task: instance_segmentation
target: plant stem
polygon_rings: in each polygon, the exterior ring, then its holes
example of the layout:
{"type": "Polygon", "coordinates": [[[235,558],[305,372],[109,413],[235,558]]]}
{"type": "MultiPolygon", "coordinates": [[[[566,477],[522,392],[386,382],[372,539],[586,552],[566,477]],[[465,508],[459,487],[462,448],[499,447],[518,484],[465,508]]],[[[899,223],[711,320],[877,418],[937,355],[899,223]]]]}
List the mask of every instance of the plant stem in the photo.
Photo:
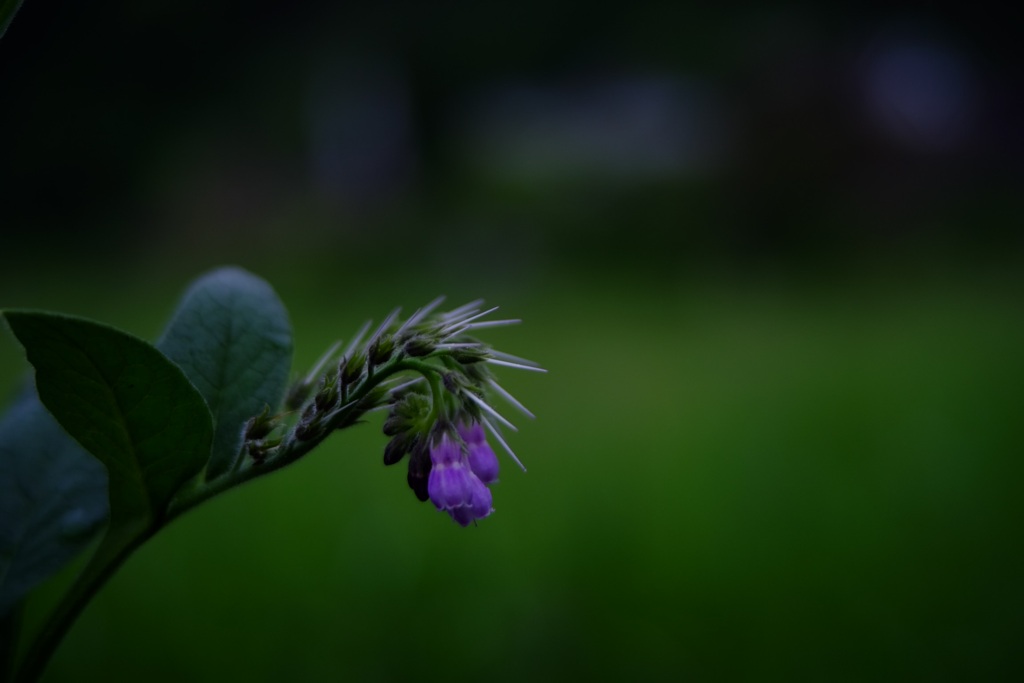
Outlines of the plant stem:
{"type": "MultiPolygon", "coordinates": [[[[437,418],[444,409],[439,368],[418,359],[399,357],[379,367],[365,378],[348,402],[325,418],[321,437],[305,440],[296,438],[294,427],[276,454],[259,464],[237,465],[214,480],[204,483],[201,475],[189,482],[171,503],[163,516],[138,529],[110,529],[93,557],[34,638],[13,679],[17,683],[34,683],[42,674],[47,663],[73,623],[88,603],[131,554],[163,527],[189,510],[229,489],[282,468],[296,461],[313,449],[336,429],[354,421],[353,413],[369,409],[361,404],[371,391],[390,376],[403,371],[412,371],[423,375],[430,385],[433,398],[432,417],[437,418]]],[[[15,614],[0,623],[0,634],[17,626],[15,614]]],[[[238,461],[244,463],[244,445],[238,461]]],[[[0,651],[0,667],[5,663],[0,651]]]]}
{"type": "Polygon", "coordinates": [[[154,527],[122,544],[116,541],[109,543],[110,533],[97,550],[93,558],[66,594],[34,638],[13,679],[14,683],[33,683],[39,679],[51,657],[78,616],[93,597],[131,554],[138,547],[151,537],[159,527],[154,527]]]}
{"type": "MultiPolygon", "coordinates": [[[[294,438],[294,428],[282,445],[281,450],[262,463],[230,470],[218,478],[188,491],[172,502],[164,519],[164,525],[200,504],[236,486],[278,470],[295,462],[318,445],[323,439],[301,440],[294,438]]],[[[324,438],[349,418],[353,409],[378,385],[392,375],[404,371],[413,371],[422,374],[430,385],[434,399],[433,416],[441,409],[442,393],[438,379],[438,369],[429,363],[407,358],[400,358],[378,367],[376,372],[366,378],[344,406],[330,415],[324,425],[324,438]]]]}

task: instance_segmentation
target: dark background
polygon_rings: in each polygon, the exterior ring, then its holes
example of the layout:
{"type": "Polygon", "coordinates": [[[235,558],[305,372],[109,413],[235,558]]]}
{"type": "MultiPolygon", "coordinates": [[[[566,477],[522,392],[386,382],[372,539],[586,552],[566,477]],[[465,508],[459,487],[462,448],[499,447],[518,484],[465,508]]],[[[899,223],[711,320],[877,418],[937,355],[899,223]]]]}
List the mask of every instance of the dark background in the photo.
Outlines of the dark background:
{"type": "MultiPolygon", "coordinates": [[[[153,339],[189,279],[219,263],[237,263],[271,280],[291,311],[300,372],[330,343],[399,303],[409,311],[441,291],[460,301],[483,295],[526,324],[492,334],[497,347],[542,362],[549,376],[503,374],[504,383],[539,415],[511,439],[531,470],[524,476],[506,462],[493,517],[465,531],[411,497],[400,473],[381,467],[378,423],[341,434],[305,462],[191,513],[138,553],[85,613],[51,667],[50,680],[427,679],[480,676],[498,679],[992,680],[1020,670],[1024,559],[1019,545],[1023,318],[1019,23],[990,6],[747,4],[718,8],[644,2],[607,6],[572,2],[404,3],[71,2],[28,0],[0,43],[0,306],[40,306],[95,317],[153,339]]],[[[0,342],[1,389],[14,389],[25,366],[10,337],[0,342]]]]}

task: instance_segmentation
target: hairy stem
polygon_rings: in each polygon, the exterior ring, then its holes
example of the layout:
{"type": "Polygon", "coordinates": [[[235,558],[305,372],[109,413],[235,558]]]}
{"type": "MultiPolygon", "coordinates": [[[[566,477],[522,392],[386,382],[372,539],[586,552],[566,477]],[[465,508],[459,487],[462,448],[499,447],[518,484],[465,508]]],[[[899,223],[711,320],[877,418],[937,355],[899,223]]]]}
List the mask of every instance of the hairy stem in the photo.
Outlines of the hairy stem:
{"type": "MultiPolygon", "coordinates": [[[[355,421],[369,407],[360,405],[380,383],[396,373],[410,371],[422,374],[430,386],[433,399],[432,418],[436,419],[445,411],[439,368],[420,359],[398,357],[369,373],[343,406],[325,417],[321,434],[314,438],[306,440],[296,438],[294,428],[277,451],[261,463],[245,462],[245,448],[244,443],[234,467],[208,483],[204,481],[205,471],[187,483],[170,504],[164,515],[136,533],[104,539],[89,564],[62,599],[34,639],[21,663],[13,680],[19,683],[33,683],[41,676],[47,663],[73,623],[88,603],[131,554],[166,525],[189,510],[229,489],[280,469],[295,462],[319,445],[330,433],[355,421]]],[[[10,619],[0,624],[0,630],[16,625],[10,619]]],[[[0,655],[0,666],[4,663],[0,655]]]]}

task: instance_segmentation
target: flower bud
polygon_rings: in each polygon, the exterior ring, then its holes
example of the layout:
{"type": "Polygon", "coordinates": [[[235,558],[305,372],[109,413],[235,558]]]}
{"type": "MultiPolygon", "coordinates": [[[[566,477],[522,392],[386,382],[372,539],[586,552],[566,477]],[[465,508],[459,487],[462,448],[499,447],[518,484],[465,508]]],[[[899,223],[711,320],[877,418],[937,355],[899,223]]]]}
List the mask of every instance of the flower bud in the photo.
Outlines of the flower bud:
{"type": "Polygon", "coordinates": [[[446,372],[441,375],[442,382],[445,388],[450,394],[458,394],[459,384],[455,374],[446,372]]]}
{"type": "Polygon", "coordinates": [[[403,434],[392,438],[385,447],[383,457],[384,466],[389,466],[395,464],[401,460],[408,451],[408,440],[403,434]]]}
{"type": "Polygon", "coordinates": [[[295,438],[300,441],[307,441],[316,438],[322,431],[318,423],[312,422],[301,422],[295,427],[294,434],[295,438]]]}
{"type": "Polygon", "coordinates": [[[418,335],[407,341],[404,347],[405,352],[411,356],[418,357],[428,355],[434,351],[436,346],[434,340],[422,335],[418,335]]]}
{"type": "Polygon", "coordinates": [[[499,472],[499,464],[496,454],[487,442],[483,426],[475,422],[469,425],[459,425],[458,432],[466,443],[468,450],[467,458],[470,469],[484,484],[490,484],[496,480],[499,472]]]}
{"type": "Polygon", "coordinates": [[[395,342],[392,336],[385,336],[376,340],[370,347],[368,351],[370,362],[374,365],[380,365],[388,361],[391,357],[395,348],[395,342]]]}
{"type": "Polygon", "coordinates": [[[265,406],[263,412],[256,416],[251,417],[246,423],[243,434],[244,441],[252,441],[264,438],[276,426],[275,421],[271,418],[269,406],[265,406]]]}
{"type": "Polygon", "coordinates": [[[432,465],[428,450],[424,441],[419,441],[410,452],[407,480],[408,484],[418,499],[423,502],[429,499],[428,483],[432,465]]]}
{"type": "Polygon", "coordinates": [[[383,433],[387,436],[394,437],[406,431],[408,424],[400,415],[390,415],[385,421],[382,427],[383,433]]]}
{"type": "Polygon", "coordinates": [[[315,396],[314,401],[317,410],[321,412],[326,412],[336,405],[339,397],[338,387],[333,378],[329,379],[325,376],[321,382],[321,387],[315,396]]]}
{"type": "Polygon", "coordinates": [[[487,358],[486,354],[481,350],[476,348],[460,348],[451,351],[451,356],[462,365],[467,365],[483,361],[487,358]]]}
{"type": "Polygon", "coordinates": [[[348,386],[359,380],[361,376],[366,363],[366,356],[358,352],[351,358],[342,359],[339,369],[339,374],[343,386],[348,386]]]}

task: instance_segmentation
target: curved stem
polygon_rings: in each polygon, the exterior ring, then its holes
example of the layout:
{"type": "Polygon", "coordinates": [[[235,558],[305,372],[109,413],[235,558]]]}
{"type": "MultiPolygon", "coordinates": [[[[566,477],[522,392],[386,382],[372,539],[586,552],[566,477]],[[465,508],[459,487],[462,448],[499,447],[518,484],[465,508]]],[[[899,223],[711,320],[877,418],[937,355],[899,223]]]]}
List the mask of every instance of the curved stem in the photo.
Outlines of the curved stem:
{"type": "MultiPolygon", "coordinates": [[[[234,469],[213,480],[190,491],[172,501],[164,521],[168,523],[198,505],[236,486],[278,470],[295,462],[318,445],[323,438],[305,441],[294,438],[294,429],[277,453],[262,463],[234,469]]],[[[351,417],[351,412],[373,389],[390,376],[403,371],[412,371],[423,375],[430,385],[434,400],[432,417],[436,418],[438,410],[442,409],[443,392],[440,386],[438,369],[429,363],[409,358],[399,358],[377,368],[377,372],[365,379],[346,404],[327,418],[324,425],[324,438],[351,417]]]]}
{"type": "Polygon", "coordinates": [[[13,681],[17,683],[33,683],[39,679],[53,654],[74,622],[87,604],[137,547],[150,538],[157,529],[153,528],[123,543],[118,543],[116,539],[121,534],[110,535],[101,543],[93,558],[62,599],[35,637],[25,656],[20,663],[13,681]]]}
{"type": "Polygon", "coordinates": [[[377,368],[373,375],[368,375],[344,406],[327,416],[324,422],[322,436],[308,440],[296,439],[294,428],[277,452],[262,463],[245,465],[244,451],[240,453],[234,467],[215,479],[204,483],[202,475],[190,481],[170,504],[164,515],[141,528],[125,529],[110,529],[93,557],[37,634],[17,669],[14,680],[18,683],[33,683],[41,676],[47,663],[73,623],[88,603],[133,552],[165,526],[189,510],[229,489],[282,468],[296,461],[313,449],[334,430],[354,421],[353,412],[361,408],[361,402],[382,382],[398,372],[413,371],[423,375],[430,385],[433,398],[432,417],[436,419],[444,409],[439,368],[421,360],[404,357],[399,357],[377,368]]]}

